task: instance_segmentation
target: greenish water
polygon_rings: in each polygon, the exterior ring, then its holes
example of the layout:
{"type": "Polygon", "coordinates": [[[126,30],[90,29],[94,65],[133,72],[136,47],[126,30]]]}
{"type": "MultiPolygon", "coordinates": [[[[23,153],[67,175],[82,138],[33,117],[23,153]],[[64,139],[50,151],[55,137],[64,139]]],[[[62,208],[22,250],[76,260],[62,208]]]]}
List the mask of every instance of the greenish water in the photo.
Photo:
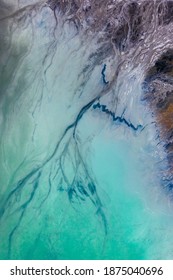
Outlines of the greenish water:
{"type": "Polygon", "coordinates": [[[8,29],[9,43],[7,50],[2,57],[0,82],[1,88],[0,131],[1,135],[0,150],[0,259],[161,259],[173,257],[171,249],[173,225],[172,207],[160,185],[158,163],[164,155],[157,144],[155,128],[149,110],[140,102],[142,68],[130,66],[120,73],[116,82],[112,83],[117,67],[117,57],[105,54],[103,46],[97,42],[97,38],[89,37],[77,33],[75,26],[60,22],[55,31],[55,21],[52,17],[52,13],[48,8],[44,8],[33,18],[32,25],[27,16],[22,24],[9,19],[5,25],[11,25],[12,29],[8,29]],[[105,85],[102,73],[106,63],[105,76],[111,87],[105,85]],[[106,113],[102,107],[94,107],[99,102],[108,109],[106,113]],[[97,52],[102,47],[102,53],[97,52]]]}

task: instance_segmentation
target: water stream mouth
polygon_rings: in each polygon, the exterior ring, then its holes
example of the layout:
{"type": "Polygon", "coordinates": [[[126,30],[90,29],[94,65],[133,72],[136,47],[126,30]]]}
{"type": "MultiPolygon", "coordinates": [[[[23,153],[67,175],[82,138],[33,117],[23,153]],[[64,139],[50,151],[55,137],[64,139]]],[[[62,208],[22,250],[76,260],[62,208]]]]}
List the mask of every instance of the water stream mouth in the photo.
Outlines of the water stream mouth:
{"type": "Polygon", "coordinates": [[[12,1],[0,2],[0,146],[0,259],[173,259],[173,253],[172,150],[172,52],[171,48],[173,41],[171,37],[173,1],[100,1],[100,5],[93,1],[12,1]]]}

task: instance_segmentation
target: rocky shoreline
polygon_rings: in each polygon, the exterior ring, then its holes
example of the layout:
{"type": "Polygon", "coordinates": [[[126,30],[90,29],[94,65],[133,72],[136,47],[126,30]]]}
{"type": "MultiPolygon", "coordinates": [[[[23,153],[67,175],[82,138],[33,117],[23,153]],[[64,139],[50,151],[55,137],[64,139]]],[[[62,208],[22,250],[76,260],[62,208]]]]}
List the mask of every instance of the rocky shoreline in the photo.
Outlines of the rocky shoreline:
{"type": "MultiPolygon", "coordinates": [[[[160,138],[163,144],[168,156],[168,161],[170,170],[172,174],[173,168],[173,50],[169,50],[161,56],[156,62],[154,66],[148,71],[144,84],[144,99],[148,102],[151,107],[152,111],[155,113],[156,119],[160,128],[160,138]]],[[[171,180],[172,176],[171,174],[171,180]]],[[[172,189],[172,183],[171,186],[172,189]]]]}

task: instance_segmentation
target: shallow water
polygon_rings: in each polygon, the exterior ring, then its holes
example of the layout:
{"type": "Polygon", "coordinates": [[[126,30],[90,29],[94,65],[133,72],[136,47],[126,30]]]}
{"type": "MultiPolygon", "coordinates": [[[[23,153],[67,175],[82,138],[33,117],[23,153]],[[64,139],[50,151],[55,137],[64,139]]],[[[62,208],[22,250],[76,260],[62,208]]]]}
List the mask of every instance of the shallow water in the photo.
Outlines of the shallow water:
{"type": "Polygon", "coordinates": [[[128,62],[115,80],[118,63],[118,55],[107,52],[107,47],[97,41],[96,36],[79,31],[73,23],[64,23],[59,13],[57,26],[52,12],[47,6],[15,21],[13,17],[4,21],[7,31],[7,36],[2,38],[7,46],[6,51],[2,52],[1,61],[0,130],[1,134],[0,155],[0,179],[1,183],[0,196],[0,259],[172,259],[173,227],[173,215],[172,202],[161,182],[161,175],[167,167],[164,151],[159,140],[154,117],[147,104],[142,101],[142,84],[144,76],[144,70],[140,63],[136,66],[128,62]]]}

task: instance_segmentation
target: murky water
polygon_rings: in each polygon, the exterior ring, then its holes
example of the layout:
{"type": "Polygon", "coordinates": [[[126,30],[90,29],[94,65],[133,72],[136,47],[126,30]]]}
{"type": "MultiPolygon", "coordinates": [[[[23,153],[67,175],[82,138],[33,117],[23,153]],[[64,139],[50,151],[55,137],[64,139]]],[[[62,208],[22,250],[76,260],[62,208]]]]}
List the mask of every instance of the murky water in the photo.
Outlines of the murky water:
{"type": "Polygon", "coordinates": [[[92,33],[87,34],[80,30],[71,22],[64,23],[61,15],[57,12],[57,22],[50,7],[44,6],[37,10],[32,9],[3,20],[1,52],[1,71],[0,82],[1,86],[0,105],[0,131],[1,135],[0,150],[0,259],[7,259],[172,259],[173,229],[173,211],[172,202],[161,182],[162,175],[166,169],[165,153],[159,141],[154,117],[149,107],[142,99],[143,94],[141,85],[144,79],[145,68],[142,64],[127,60],[119,72],[119,56],[111,50],[92,33]]]}

